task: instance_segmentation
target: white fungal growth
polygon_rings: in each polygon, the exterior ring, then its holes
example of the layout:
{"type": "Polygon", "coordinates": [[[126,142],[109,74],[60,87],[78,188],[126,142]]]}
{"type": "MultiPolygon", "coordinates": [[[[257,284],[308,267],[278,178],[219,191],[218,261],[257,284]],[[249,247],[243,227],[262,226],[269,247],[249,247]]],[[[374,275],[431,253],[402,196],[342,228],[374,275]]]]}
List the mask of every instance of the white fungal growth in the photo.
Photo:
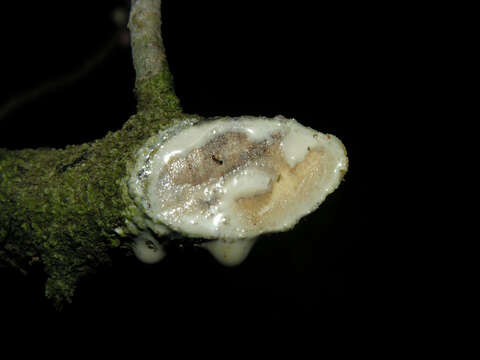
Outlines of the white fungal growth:
{"type": "Polygon", "coordinates": [[[201,245],[210,252],[214,257],[217,261],[226,266],[232,266],[237,265],[244,261],[248,255],[256,240],[256,238],[246,238],[244,239],[220,239],[213,241],[207,242],[201,245]]]}
{"type": "Polygon", "coordinates": [[[200,122],[194,119],[186,120],[153,138],[139,151],[135,170],[130,179],[129,186],[131,192],[151,223],[188,236],[216,240],[203,245],[221,262],[230,265],[241,262],[247,255],[257,236],[263,233],[283,231],[290,229],[304,216],[315,210],[324,200],[326,196],[337,188],[347,168],[348,162],[345,149],[340,140],[332,135],[326,135],[304,126],[292,119],[278,116],[272,119],[252,117],[226,118],[200,122]]]}
{"type": "Polygon", "coordinates": [[[160,261],[165,257],[165,253],[163,248],[153,236],[148,232],[143,232],[134,239],[135,243],[133,250],[137,258],[141,261],[148,264],[152,264],[156,263],[160,261]]]}

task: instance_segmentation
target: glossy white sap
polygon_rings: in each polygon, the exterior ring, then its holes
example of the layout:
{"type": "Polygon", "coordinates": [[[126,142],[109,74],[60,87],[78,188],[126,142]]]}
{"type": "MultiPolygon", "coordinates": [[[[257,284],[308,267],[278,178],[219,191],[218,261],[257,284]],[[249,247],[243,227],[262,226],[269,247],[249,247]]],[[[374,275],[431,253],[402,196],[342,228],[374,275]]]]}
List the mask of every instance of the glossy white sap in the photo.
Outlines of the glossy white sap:
{"type": "Polygon", "coordinates": [[[165,257],[165,253],[163,247],[159,243],[152,235],[147,232],[143,232],[134,239],[135,243],[133,249],[136,256],[139,260],[145,263],[151,264],[156,263],[160,261],[165,257]]]}
{"type": "Polygon", "coordinates": [[[196,123],[196,120],[186,120],[167,132],[163,132],[147,146],[140,151],[135,174],[130,181],[130,189],[153,223],[188,236],[216,240],[203,244],[220,262],[228,265],[237,264],[245,258],[254,243],[253,239],[262,233],[287,230],[293,226],[300,218],[316,209],[329,193],[337,188],[347,168],[348,162],[344,146],[339,139],[332,135],[326,135],[303,126],[294,120],[278,116],[272,119],[248,117],[228,118],[196,123]],[[172,174],[188,171],[188,163],[180,161],[191,153],[200,149],[220,135],[229,133],[240,133],[246,135],[251,144],[278,144],[283,158],[272,164],[272,158],[260,157],[252,159],[216,178],[210,178],[199,184],[176,184],[172,174]],[[255,221],[247,208],[238,205],[242,200],[262,197],[270,196],[271,202],[264,201],[255,208],[255,221]],[[312,152],[317,155],[308,157],[312,152]]]}

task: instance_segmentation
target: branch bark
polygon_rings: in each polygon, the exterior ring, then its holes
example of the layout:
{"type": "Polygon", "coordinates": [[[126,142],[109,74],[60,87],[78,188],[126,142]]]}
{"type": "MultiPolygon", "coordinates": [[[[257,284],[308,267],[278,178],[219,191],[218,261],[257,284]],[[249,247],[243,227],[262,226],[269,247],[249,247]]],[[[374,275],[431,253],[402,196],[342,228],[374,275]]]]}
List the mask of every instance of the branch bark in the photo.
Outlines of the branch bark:
{"type": "Polygon", "coordinates": [[[166,59],[161,32],[161,0],[144,0],[146,1],[133,0],[132,3],[128,26],[131,33],[131,42],[133,61],[136,74],[136,81],[139,83],[150,79],[161,72],[165,59],[166,59]]]}
{"type": "Polygon", "coordinates": [[[136,207],[128,193],[127,180],[136,152],[147,139],[176,120],[187,116],[181,112],[178,100],[174,93],[161,38],[160,0],[135,0],[132,5],[129,27],[131,32],[133,61],[137,75],[135,91],[138,99],[138,112],[128,120],[120,130],[91,143],[69,146],[64,149],[29,149],[14,151],[0,148],[0,264],[14,267],[24,273],[30,270],[34,264],[41,264],[48,277],[45,294],[59,306],[72,299],[77,282],[81,277],[110,262],[110,252],[117,247],[131,251],[132,240],[119,235],[129,235],[127,231],[118,231],[135,213],[136,207]]]}
{"type": "Polygon", "coordinates": [[[130,31],[133,63],[136,73],[136,82],[135,89],[139,111],[149,111],[162,106],[157,101],[176,102],[178,107],[178,99],[175,97],[173,89],[173,82],[169,71],[162,38],[161,27],[161,0],[133,0],[128,25],[130,31]]]}
{"type": "Polygon", "coordinates": [[[171,242],[177,241],[176,234],[213,241],[204,245],[223,264],[236,264],[246,256],[256,236],[267,232],[288,230],[303,216],[314,210],[339,184],[347,168],[348,160],[342,143],[333,136],[320,133],[280,116],[273,119],[259,117],[223,118],[193,126],[202,117],[184,114],[174,93],[161,36],[161,0],[135,0],[132,4],[129,26],[131,32],[133,61],[136,72],[137,113],[128,120],[121,129],[94,142],[60,149],[46,149],[11,151],[0,148],[0,262],[26,272],[36,263],[41,264],[47,274],[46,295],[58,305],[71,300],[78,281],[81,277],[110,262],[112,250],[120,248],[130,252],[137,241],[142,247],[136,249],[143,261],[152,262],[163,256],[149,234],[161,236],[172,232],[171,242]]]}

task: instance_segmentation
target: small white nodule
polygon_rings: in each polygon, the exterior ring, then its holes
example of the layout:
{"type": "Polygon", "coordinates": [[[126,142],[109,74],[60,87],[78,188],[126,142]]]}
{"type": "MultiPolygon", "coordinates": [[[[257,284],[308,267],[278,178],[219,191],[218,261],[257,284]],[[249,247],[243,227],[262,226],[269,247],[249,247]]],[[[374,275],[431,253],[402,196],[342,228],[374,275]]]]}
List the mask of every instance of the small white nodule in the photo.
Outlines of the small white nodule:
{"type": "Polygon", "coordinates": [[[257,117],[223,118],[199,122],[194,119],[186,120],[160,134],[139,151],[136,168],[130,179],[130,190],[151,222],[191,237],[217,240],[203,244],[220,262],[231,265],[241,262],[247,255],[257,236],[264,233],[283,231],[290,229],[304,216],[315,210],[331,192],[337,188],[347,169],[348,163],[345,148],[339,139],[332,135],[326,135],[304,126],[292,119],[278,116],[272,119],[257,117]]]}
{"type": "Polygon", "coordinates": [[[133,250],[137,258],[141,261],[148,264],[153,264],[158,262],[162,260],[165,256],[165,252],[163,248],[153,236],[148,232],[143,232],[134,239],[135,243],[133,250]]]}
{"type": "Polygon", "coordinates": [[[217,261],[226,266],[233,266],[237,265],[241,263],[245,260],[249,253],[251,249],[255,243],[256,238],[243,238],[239,239],[233,239],[229,240],[223,239],[219,239],[207,242],[201,245],[210,252],[214,257],[217,261]]]}

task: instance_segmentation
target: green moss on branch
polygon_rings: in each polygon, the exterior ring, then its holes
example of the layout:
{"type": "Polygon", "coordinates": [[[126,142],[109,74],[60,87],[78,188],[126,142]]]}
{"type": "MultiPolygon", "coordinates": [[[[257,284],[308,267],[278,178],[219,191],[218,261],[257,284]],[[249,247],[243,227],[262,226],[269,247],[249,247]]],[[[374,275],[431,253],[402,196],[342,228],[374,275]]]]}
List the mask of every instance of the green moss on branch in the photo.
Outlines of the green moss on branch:
{"type": "Polygon", "coordinates": [[[126,190],[128,171],[138,149],[148,138],[178,119],[185,117],[174,94],[167,66],[160,74],[137,84],[139,97],[139,112],[130,118],[119,131],[107,134],[104,138],[87,144],[68,146],[64,149],[27,149],[18,151],[0,150],[0,262],[26,272],[34,263],[42,263],[47,276],[46,295],[58,304],[71,300],[77,283],[81,277],[110,262],[110,251],[121,246],[129,247],[130,241],[120,238],[115,229],[124,225],[126,209],[134,205],[126,190]]]}

